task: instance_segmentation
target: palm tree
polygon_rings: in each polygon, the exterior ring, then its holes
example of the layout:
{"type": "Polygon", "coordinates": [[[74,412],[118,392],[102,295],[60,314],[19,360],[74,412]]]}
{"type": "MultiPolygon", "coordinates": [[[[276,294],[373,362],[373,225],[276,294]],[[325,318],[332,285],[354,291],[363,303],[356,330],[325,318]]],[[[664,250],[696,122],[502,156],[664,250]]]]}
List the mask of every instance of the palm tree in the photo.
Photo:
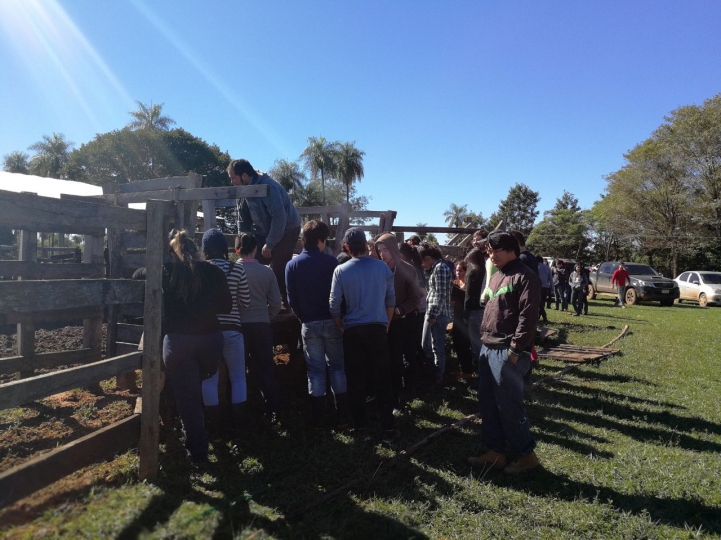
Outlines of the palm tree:
{"type": "Polygon", "coordinates": [[[32,145],[28,148],[37,152],[30,161],[29,169],[32,175],[54,178],[59,178],[60,172],[63,166],[67,163],[70,150],[74,143],[66,141],[64,134],[59,134],[54,132],[51,136],[43,135],[43,140],[32,145]]]}
{"type": "Polygon", "coordinates": [[[303,187],[306,177],[297,162],[282,159],[275,161],[273,168],[269,171],[269,175],[284,187],[291,195],[291,200],[293,200],[297,190],[303,187]]]}
{"type": "Polygon", "coordinates": [[[4,156],[3,167],[4,171],[14,173],[29,174],[29,170],[28,155],[20,151],[14,151],[4,156]]]}
{"type": "Polygon", "coordinates": [[[451,202],[450,208],[442,213],[445,217],[445,222],[451,227],[459,227],[463,226],[464,220],[468,213],[467,205],[459,206],[451,202]]]}
{"type": "Polygon", "coordinates": [[[137,100],[138,109],[129,113],[135,120],[131,121],[127,126],[132,130],[168,130],[170,125],[177,124],[174,120],[169,117],[162,115],[162,109],[164,104],[151,104],[148,106],[137,100]]]}
{"type": "Polygon", "coordinates": [[[351,143],[347,142],[339,145],[335,154],[335,166],[338,177],[346,187],[346,202],[349,203],[349,196],[351,185],[356,181],[360,181],[364,175],[363,158],[365,152],[360,150],[355,147],[355,141],[351,143]]]}
{"type": "Polygon", "coordinates": [[[334,174],[335,164],[335,153],[338,146],[338,142],[330,142],[322,137],[307,137],[308,145],[301,154],[300,158],[304,163],[304,168],[309,171],[314,179],[320,174],[322,189],[322,196],[323,206],[326,206],[325,183],[326,174],[330,175],[334,174]]]}
{"type": "MultiPolygon", "coordinates": [[[[418,232],[417,234],[422,242],[426,242],[430,244],[438,244],[437,239],[434,234],[430,233],[422,233],[418,232]]],[[[424,228],[428,226],[428,224],[424,222],[419,222],[415,225],[420,228],[424,228]]]]}

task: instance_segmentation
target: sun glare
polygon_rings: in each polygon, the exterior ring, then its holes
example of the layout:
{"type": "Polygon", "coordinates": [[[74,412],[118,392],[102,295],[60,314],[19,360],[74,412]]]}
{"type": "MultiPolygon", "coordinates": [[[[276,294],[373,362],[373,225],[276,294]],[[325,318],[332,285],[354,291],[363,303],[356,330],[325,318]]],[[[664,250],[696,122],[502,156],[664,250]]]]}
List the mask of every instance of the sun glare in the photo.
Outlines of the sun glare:
{"type": "Polygon", "coordinates": [[[3,0],[0,4],[0,24],[8,46],[36,81],[38,91],[43,94],[49,108],[66,108],[65,97],[72,97],[82,109],[97,130],[102,126],[95,111],[102,110],[110,103],[120,100],[130,109],[134,103],[121,83],[56,0],[3,0]]]}

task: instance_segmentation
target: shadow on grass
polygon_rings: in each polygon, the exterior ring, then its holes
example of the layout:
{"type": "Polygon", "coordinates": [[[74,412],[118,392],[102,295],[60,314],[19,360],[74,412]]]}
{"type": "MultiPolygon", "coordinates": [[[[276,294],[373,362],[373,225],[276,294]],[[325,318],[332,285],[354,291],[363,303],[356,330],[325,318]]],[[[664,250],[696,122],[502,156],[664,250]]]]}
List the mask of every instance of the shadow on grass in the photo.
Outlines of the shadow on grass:
{"type": "MultiPolygon", "coordinates": [[[[573,395],[558,388],[543,388],[543,395],[534,407],[548,418],[556,418],[565,421],[579,422],[602,429],[611,429],[639,441],[654,444],[671,443],[688,450],[717,453],[721,451],[721,444],[700,439],[684,432],[693,430],[704,431],[717,435],[721,434],[721,425],[698,418],[678,416],[667,411],[656,412],[638,409],[606,399],[601,395],[573,395]],[[660,425],[666,428],[650,427],[660,425]],[[565,409],[558,408],[561,404],[565,409]]],[[[574,392],[584,392],[580,387],[573,387],[574,392]]]]}
{"type": "Polygon", "coordinates": [[[564,500],[570,502],[576,502],[580,499],[585,499],[590,502],[595,500],[599,504],[606,504],[620,512],[642,515],[647,514],[652,521],[685,530],[702,528],[705,533],[716,534],[721,533],[721,514],[718,507],[711,507],[691,499],[663,498],[650,495],[623,493],[607,487],[576,481],[569,477],[553,473],[542,467],[524,477],[511,478],[498,474],[488,478],[493,483],[504,488],[528,492],[538,496],[564,500]]]}

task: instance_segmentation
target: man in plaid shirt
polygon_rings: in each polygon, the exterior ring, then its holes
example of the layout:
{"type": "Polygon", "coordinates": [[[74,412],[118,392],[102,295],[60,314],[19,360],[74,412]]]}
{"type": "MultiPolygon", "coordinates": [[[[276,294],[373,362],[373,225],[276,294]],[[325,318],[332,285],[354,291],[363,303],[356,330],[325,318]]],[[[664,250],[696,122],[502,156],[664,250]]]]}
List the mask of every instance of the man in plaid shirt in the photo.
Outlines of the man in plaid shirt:
{"type": "Polygon", "coordinates": [[[428,284],[427,308],[423,331],[423,347],[428,357],[433,356],[435,368],[434,375],[435,389],[439,389],[443,380],[445,369],[445,344],[446,330],[451,318],[451,298],[453,275],[448,265],[444,263],[441,253],[437,247],[427,246],[422,248],[419,252],[424,270],[431,272],[428,284]]]}

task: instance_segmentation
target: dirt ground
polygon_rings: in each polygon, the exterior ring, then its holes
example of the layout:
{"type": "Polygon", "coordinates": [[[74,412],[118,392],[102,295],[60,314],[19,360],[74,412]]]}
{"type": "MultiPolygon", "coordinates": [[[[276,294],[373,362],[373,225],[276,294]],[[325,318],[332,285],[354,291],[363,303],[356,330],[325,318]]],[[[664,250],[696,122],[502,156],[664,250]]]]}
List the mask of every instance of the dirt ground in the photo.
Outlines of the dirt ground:
{"type": "MultiPolygon", "coordinates": [[[[18,408],[0,411],[0,473],[60,446],[77,439],[132,414],[138,393],[117,390],[114,378],[100,383],[100,391],[93,392],[87,389],[76,389],[45,398],[18,408]]],[[[63,503],[70,498],[85,491],[94,485],[115,483],[125,481],[121,472],[127,467],[118,466],[111,461],[94,465],[70,475],[1,511],[0,520],[4,525],[16,525],[29,521],[47,509],[63,503]]],[[[46,352],[82,349],[82,327],[71,326],[53,330],[36,330],[36,352],[46,352]]],[[[16,356],[15,335],[0,334],[0,358],[16,356]]],[[[275,348],[275,363],[281,366],[288,366],[291,355],[288,347],[280,346],[275,348]]],[[[13,379],[12,375],[0,376],[0,385],[9,382],[13,379]]],[[[35,371],[36,376],[53,370],[46,369],[35,371]]],[[[304,372],[294,373],[295,377],[304,376],[304,372]]],[[[301,355],[299,367],[303,367],[301,355]]],[[[73,366],[63,366],[59,370],[73,366]]]]}

